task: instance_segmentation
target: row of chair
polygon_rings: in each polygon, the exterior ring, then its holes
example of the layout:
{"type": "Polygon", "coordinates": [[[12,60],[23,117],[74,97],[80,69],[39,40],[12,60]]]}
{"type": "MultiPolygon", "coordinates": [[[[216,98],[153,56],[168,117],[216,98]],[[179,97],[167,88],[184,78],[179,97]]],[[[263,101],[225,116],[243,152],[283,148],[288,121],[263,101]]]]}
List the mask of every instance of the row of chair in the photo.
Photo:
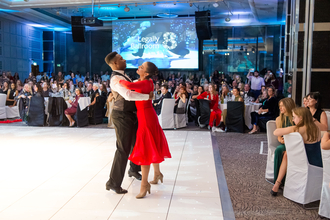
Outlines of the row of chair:
{"type": "MultiPolygon", "coordinates": [[[[322,154],[323,168],[311,165],[308,161],[303,140],[301,136],[298,132],[295,132],[284,136],[284,138],[288,161],[286,178],[283,196],[293,201],[304,205],[320,200],[319,215],[330,218],[330,151],[322,150],[322,154]]],[[[275,121],[267,121],[267,130],[268,152],[265,178],[269,181],[274,181],[274,154],[277,146],[280,145],[277,138],[273,133],[276,128],[276,124],[275,121]]]]}

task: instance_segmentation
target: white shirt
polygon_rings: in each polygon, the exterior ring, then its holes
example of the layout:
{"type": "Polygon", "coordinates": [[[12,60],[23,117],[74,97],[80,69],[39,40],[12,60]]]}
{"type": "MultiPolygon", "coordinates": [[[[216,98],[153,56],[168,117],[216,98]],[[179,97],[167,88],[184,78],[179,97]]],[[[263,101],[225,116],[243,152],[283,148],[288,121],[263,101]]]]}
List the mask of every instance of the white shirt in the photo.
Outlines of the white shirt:
{"type": "Polygon", "coordinates": [[[261,86],[264,86],[265,84],[264,79],[262,77],[258,76],[259,77],[252,76],[248,76],[248,79],[251,80],[251,89],[254,90],[261,90],[261,86]]]}
{"type": "MultiPolygon", "coordinates": [[[[127,80],[123,77],[118,75],[116,75],[112,77],[110,83],[111,90],[114,91],[118,92],[125,100],[130,101],[149,100],[149,94],[143,94],[133,91],[129,90],[119,83],[120,80],[127,80]]],[[[124,72],[123,70],[114,70],[114,71],[124,75],[129,78],[124,72]]]]}

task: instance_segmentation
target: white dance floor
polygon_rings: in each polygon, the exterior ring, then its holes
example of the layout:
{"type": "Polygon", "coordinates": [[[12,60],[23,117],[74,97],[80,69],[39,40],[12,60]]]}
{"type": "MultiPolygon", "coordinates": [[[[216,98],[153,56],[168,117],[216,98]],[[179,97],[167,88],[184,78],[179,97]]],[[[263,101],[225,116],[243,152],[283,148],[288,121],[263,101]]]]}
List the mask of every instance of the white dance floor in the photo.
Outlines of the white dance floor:
{"type": "MultiPolygon", "coordinates": [[[[127,194],[119,195],[112,191],[105,191],[105,184],[108,178],[115,150],[115,133],[113,129],[96,129],[76,128],[0,126],[0,220],[101,220],[114,219],[157,220],[208,219],[222,220],[223,216],[218,186],[210,132],[194,131],[165,131],[172,157],[161,164],[161,170],[164,175],[164,184],[151,185],[151,193],[144,198],[139,200],[135,198],[140,188],[140,181],[128,177],[126,172],[122,187],[129,190],[127,194]]],[[[153,169],[151,168],[149,180],[153,180],[153,169]]]]}

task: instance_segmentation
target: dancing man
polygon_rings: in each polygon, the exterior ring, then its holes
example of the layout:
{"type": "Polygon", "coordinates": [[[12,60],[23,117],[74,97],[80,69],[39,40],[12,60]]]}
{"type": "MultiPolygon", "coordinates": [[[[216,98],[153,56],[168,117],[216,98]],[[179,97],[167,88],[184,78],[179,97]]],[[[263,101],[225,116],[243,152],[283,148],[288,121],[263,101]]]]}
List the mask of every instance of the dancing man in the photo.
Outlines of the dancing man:
{"type": "MultiPolygon", "coordinates": [[[[114,106],[111,115],[116,134],[116,144],[117,150],[116,150],[112,166],[109,179],[106,184],[106,189],[115,191],[118,194],[122,194],[127,193],[128,190],[122,189],[121,185],[123,180],[129,155],[132,151],[135,144],[137,128],[138,126],[136,112],[135,100],[151,100],[153,96],[153,91],[148,94],[143,94],[132,91],[117,83],[113,83],[114,81],[125,80],[131,82],[133,81],[125,74],[126,64],[126,60],[121,55],[116,52],[111,52],[106,56],[105,61],[111,68],[113,71],[110,81],[110,85],[114,98],[114,106]]],[[[138,172],[142,169],[139,166],[130,161],[130,168],[128,172],[129,177],[134,176],[136,179],[141,180],[141,176],[138,172]]]]}

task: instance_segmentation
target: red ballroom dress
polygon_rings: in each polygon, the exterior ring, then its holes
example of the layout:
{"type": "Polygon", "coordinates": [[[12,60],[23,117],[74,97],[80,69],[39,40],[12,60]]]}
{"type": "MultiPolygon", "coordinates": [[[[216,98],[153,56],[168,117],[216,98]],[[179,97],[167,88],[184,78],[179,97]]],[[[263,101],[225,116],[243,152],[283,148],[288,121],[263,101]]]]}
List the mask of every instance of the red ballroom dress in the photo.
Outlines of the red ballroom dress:
{"type": "MultiPolygon", "coordinates": [[[[171,156],[166,138],[162,129],[159,124],[158,117],[152,105],[151,99],[146,101],[135,101],[137,109],[138,127],[136,137],[136,142],[133,150],[129,157],[129,158],[134,164],[141,165],[149,165],[152,163],[161,163],[166,158],[171,158],[171,156]]],[[[128,89],[133,90],[139,93],[145,94],[149,94],[153,89],[153,82],[150,78],[150,80],[146,80],[134,82],[129,82],[124,80],[120,80],[120,84],[128,89]]]]}
{"type": "Polygon", "coordinates": [[[216,123],[215,125],[217,126],[220,124],[222,111],[219,108],[218,104],[219,100],[218,95],[216,95],[210,96],[212,95],[208,92],[205,92],[203,93],[196,98],[199,99],[206,99],[210,100],[210,110],[212,110],[210,114],[209,126],[212,127],[215,119],[216,123]]]}

